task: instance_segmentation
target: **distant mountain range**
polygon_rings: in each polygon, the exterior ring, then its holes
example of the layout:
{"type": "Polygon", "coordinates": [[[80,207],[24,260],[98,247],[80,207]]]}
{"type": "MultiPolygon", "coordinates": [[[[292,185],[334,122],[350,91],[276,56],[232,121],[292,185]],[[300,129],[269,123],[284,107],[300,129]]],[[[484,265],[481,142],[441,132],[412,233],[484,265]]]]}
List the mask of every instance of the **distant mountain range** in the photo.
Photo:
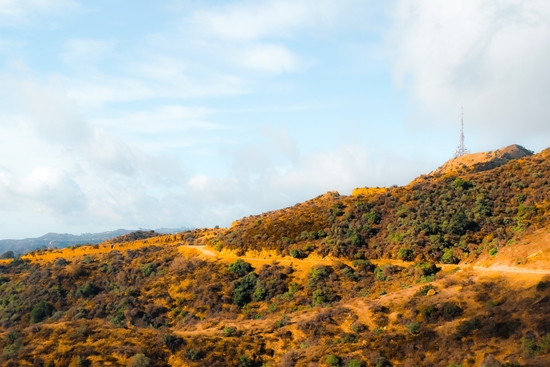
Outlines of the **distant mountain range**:
{"type": "MultiPolygon", "coordinates": [[[[96,244],[120,236],[137,231],[135,230],[117,229],[117,230],[98,233],[86,233],[78,235],[63,233],[49,233],[37,238],[29,238],[17,240],[10,239],[0,240],[0,254],[8,251],[12,251],[17,254],[23,254],[38,248],[45,247],[50,248],[54,247],[59,248],[71,246],[79,244],[96,244]]],[[[179,233],[190,229],[185,227],[177,228],[163,228],[153,230],[160,234],[179,233]]],[[[146,230],[142,228],[138,230],[146,230]]]]}

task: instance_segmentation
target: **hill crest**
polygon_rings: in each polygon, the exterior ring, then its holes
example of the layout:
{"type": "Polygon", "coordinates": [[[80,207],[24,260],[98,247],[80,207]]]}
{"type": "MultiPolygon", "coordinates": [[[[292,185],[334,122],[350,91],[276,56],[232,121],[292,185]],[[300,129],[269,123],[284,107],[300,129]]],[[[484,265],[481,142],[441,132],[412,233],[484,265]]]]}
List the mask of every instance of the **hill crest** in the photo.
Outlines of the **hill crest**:
{"type": "Polygon", "coordinates": [[[517,144],[515,144],[493,151],[474,153],[451,159],[429,174],[430,176],[451,175],[463,174],[473,172],[480,172],[496,168],[511,161],[533,155],[533,152],[517,144]]]}

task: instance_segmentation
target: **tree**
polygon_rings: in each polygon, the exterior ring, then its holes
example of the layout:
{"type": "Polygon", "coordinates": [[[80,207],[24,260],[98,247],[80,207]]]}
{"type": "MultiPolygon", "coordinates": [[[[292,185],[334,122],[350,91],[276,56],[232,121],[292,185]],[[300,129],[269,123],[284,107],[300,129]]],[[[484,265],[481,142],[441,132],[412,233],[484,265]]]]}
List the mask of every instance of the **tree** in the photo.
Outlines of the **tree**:
{"type": "Polygon", "coordinates": [[[238,259],[238,260],[231,264],[229,266],[228,270],[233,273],[240,277],[244,276],[252,270],[252,268],[250,264],[246,262],[241,259],[238,259]]]}
{"type": "Polygon", "coordinates": [[[458,211],[452,216],[450,224],[452,233],[459,235],[464,235],[470,223],[468,218],[464,212],[462,211],[458,211]]]}
{"type": "Polygon", "coordinates": [[[452,249],[447,249],[444,253],[441,258],[441,262],[447,264],[455,264],[459,262],[459,261],[460,260],[455,257],[452,249]]]}
{"type": "Polygon", "coordinates": [[[38,323],[51,316],[55,310],[54,306],[50,304],[43,300],[42,300],[34,306],[30,314],[31,319],[31,323],[38,323]]]}
{"type": "Polygon", "coordinates": [[[11,259],[15,258],[15,256],[14,252],[10,250],[5,252],[1,255],[0,254],[0,259],[11,259]]]}

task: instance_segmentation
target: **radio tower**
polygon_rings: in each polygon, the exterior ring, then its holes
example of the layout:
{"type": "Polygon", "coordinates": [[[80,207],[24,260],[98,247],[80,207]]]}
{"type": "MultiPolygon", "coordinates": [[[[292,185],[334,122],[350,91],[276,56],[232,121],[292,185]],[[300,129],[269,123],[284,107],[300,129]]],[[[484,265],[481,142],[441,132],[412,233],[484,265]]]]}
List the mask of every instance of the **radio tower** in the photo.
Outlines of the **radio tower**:
{"type": "Polygon", "coordinates": [[[453,154],[454,154],[454,158],[460,157],[470,153],[470,151],[466,148],[465,143],[464,129],[463,118],[463,106],[462,109],[461,128],[460,135],[460,139],[458,147],[455,150],[453,154]]]}

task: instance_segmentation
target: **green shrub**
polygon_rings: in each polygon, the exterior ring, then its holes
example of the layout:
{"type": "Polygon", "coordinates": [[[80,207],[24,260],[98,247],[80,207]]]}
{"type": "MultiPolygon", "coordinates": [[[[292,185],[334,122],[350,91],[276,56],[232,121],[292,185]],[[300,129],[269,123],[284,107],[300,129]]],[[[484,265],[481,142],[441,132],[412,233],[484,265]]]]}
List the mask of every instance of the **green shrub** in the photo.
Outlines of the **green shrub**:
{"type": "Polygon", "coordinates": [[[427,285],[422,287],[415,293],[415,295],[420,296],[426,296],[428,292],[432,289],[436,289],[430,284],[427,285]]]}
{"type": "Polygon", "coordinates": [[[426,307],[425,307],[422,312],[425,318],[428,318],[434,314],[437,310],[435,306],[431,305],[430,305],[426,307]]]}
{"type": "Polygon", "coordinates": [[[55,266],[58,267],[63,267],[67,265],[68,265],[68,264],[67,260],[63,258],[60,258],[55,261],[55,266]]]}
{"type": "Polygon", "coordinates": [[[522,348],[522,353],[524,357],[533,357],[537,355],[545,353],[550,345],[550,333],[545,334],[537,343],[537,339],[525,338],[521,338],[522,348]]]}
{"type": "Polygon", "coordinates": [[[30,314],[30,317],[31,323],[37,323],[42,321],[53,314],[55,310],[54,306],[47,302],[43,300],[42,300],[34,306],[30,314]]]}
{"type": "Polygon", "coordinates": [[[445,264],[455,264],[459,262],[459,261],[460,260],[455,257],[452,249],[447,249],[444,253],[441,258],[441,262],[445,264]]]}
{"type": "Polygon", "coordinates": [[[253,361],[246,355],[241,355],[239,358],[239,367],[252,367],[253,365],[253,361]]]}
{"type": "Polygon", "coordinates": [[[490,257],[494,257],[498,252],[498,249],[496,248],[491,248],[489,251],[489,253],[490,257]]]}
{"type": "Polygon", "coordinates": [[[357,342],[357,336],[348,333],[344,333],[343,337],[337,338],[334,341],[335,344],[340,344],[353,343],[357,342]]]}
{"type": "Polygon", "coordinates": [[[181,338],[171,334],[165,333],[162,336],[163,343],[173,352],[177,349],[183,344],[184,340],[181,338]]]}
{"type": "Polygon", "coordinates": [[[419,283],[430,283],[434,281],[435,279],[435,274],[431,274],[433,275],[422,275],[420,279],[419,283]]]}
{"type": "Polygon", "coordinates": [[[480,324],[478,320],[474,318],[474,319],[469,320],[461,322],[457,327],[457,336],[460,338],[467,336],[473,333],[473,331],[474,331],[480,327],[480,324]]]}
{"type": "Polygon", "coordinates": [[[292,249],[294,250],[290,250],[290,256],[294,258],[300,259],[305,257],[303,251],[302,251],[298,249],[292,249]]]}
{"type": "Polygon", "coordinates": [[[374,270],[376,277],[379,281],[385,281],[387,279],[385,275],[384,276],[383,268],[379,267],[376,267],[374,270]]]}
{"type": "Polygon", "coordinates": [[[184,354],[185,358],[189,360],[190,361],[198,361],[202,359],[203,357],[203,352],[197,349],[188,349],[190,350],[186,350],[184,354]]]}
{"type": "Polygon", "coordinates": [[[229,337],[234,336],[237,332],[237,331],[236,327],[227,327],[227,326],[223,328],[223,334],[225,337],[229,337]]]}
{"type": "Polygon", "coordinates": [[[376,212],[372,211],[369,212],[362,215],[362,219],[366,221],[367,223],[372,224],[379,224],[382,218],[380,214],[376,212]]]}
{"type": "Polygon", "coordinates": [[[338,366],[340,363],[340,358],[335,355],[331,354],[332,355],[328,355],[326,359],[326,364],[328,364],[330,366],[338,366]]]}
{"type": "Polygon", "coordinates": [[[360,271],[366,271],[370,272],[374,270],[375,269],[375,265],[373,264],[368,260],[361,259],[357,259],[352,262],[353,267],[360,271]]]}
{"type": "Polygon", "coordinates": [[[330,275],[330,268],[326,266],[319,266],[312,268],[310,271],[310,276],[312,280],[317,281],[326,278],[330,275]]]}
{"type": "Polygon", "coordinates": [[[290,323],[290,319],[287,315],[283,315],[276,323],[276,327],[279,328],[280,328],[289,324],[290,323]]]}
{"type": "Polygon", "coordinates": [[[470,221],[466,215],[463,211],[457,211],[452,217],[450,223],[450,231],[455,234],[461,236],[465,234],[467,230],[470,225],[470,221]]]}
{"type": "Polygon", "coordinates": [[[365,365],[361,360],[357,359],[353,359],[349,361],[347,367],[364,367],[365,365]]]}
{"type": "Polygon", "coordinates": [[[318,289],[314,291],[312,297],[312,305],[320,305],[324,304],[327,300],[325,295],[321,289],[318,289]]]}
{"type": "Polygon", "coordinates": [[[238,259],[233,263],[229,265],[228,270],[233,273],[240,277],[241,277],[252,271],[252,266],[248,263],[242,260],[243,259],[238,259]]]}
{"type": "Polygon", "coordinates": [[[413,261],[414,259],[414,253],[411,249],[407,248],[401,248],[398,252],[398,258],[404,261],[413,261]]]}
{"type": "Polygon", "coordinates": [[[455,188],[461,188],[465,190],[466,190],[473,187],[473,183],[469,181],[463,179],[459,177],[453,181],[452,186],[455,188]]]}
{"type": "Polygon", "coordinates": [[[9,359],[14,358],[16,357],[21,346],[20,344],[12,344],[5,347],[4,347],[2,355],[7,358],[9,359]]]}
{"type": "Polygon", "coordinates": [[[359,292],[359,296],[361,297],[365,297],[371,293],[370,289],[364,288],[362,288],[359,292]]]}
{"type": "Polygon", "coordinates": [[[453,303],[448,303],[443,306],[443,318],[447,320],[451,320],[459,316],[463,313],[463,311],[460,307],[453,303]]]}
{"type": "Polygon", "coordinates": [[[127,367],[149,367],[150,365],[150,359],[140,352],[139,354],[136,354],[129,359],[127,365],[127,367]]]}
{"type": "Polygon", "coordinates": [[[254,272],[250,272],[239,280],[235,282],[235,288],[233,292],[233,303],[241,307],[250,302],[252,298],[252,291],[254,293],[257,282],[257,276],[254,272]]]}
{"type": "Polygon", "coordinates": [[[84,284],[80,286],[79,286],[75,292],[75,296],[84,298],[96,295],[99,293],[100,289],[91,284],[91,283],[88,282],[84,284]]]}
{"type": "Polygon", "coordinates": [[[423,274],[422,275],[428,276],[436,274],[440,269],[433,263],[429,262],[425,262],[421,263],[417,263],[415,264],[415,268],[421,269],[423,274]]]}
{"type": "Polygon", "coordinates": [[[284,236],[283,235],[282,240],[285,244],[290,244],[294,243],[294,239],[293,241],[291,238],[284,236]]]}
{"type": "Polygon", "coordinates": [[[343,265],[340,270],[342,274],[345,277],[353,281],[357,281],[359,278],[352,268],[346,265],[343,265]]]}
{"type": "Polygon", "coordinates": [[[407,330],[412,334],[418,334],[420,329],[421,324],[417,322],[411,322],[406,325],[407,330]]]}
{"type": "Polygon", "coordinates": [[[402,233],[396,232],[392,232],[388,234],[387,239],[389,243],[402,243],[404,236],[402,233]]]}
{"type": "Polygon", "coordinates": [[[361,323],[357,321],[356,321],[351,324],[350,329],[355,333],[359,333],[366,330],[366,326],[361,323]]]}
{"type": "Polygon", "coordinates": [[[19,331],[15,330],[13,330],[6,334],[6,342],[9,344],[13,344],[18,339],[20,335],[19,331]]]}
{"type": "Polygon", "coordinates": [[[154,263],[146,263],[148,264],[143,264],[140,266],[140,270],[142,274],[144,277],[148,277],[151,276],[155,272],[156,266],[154,263]]]}

